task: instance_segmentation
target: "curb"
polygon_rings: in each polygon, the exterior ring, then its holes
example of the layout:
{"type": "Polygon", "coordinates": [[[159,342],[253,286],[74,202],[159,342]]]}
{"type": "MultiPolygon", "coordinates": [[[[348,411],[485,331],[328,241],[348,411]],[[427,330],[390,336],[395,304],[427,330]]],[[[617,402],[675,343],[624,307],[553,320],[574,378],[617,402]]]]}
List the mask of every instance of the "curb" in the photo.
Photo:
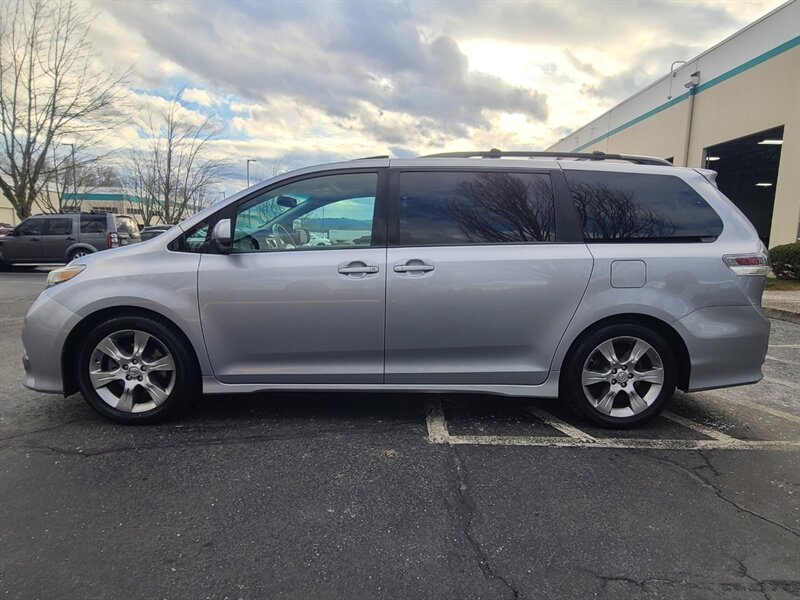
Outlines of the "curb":
{"type": "Polygon", "coordinates": [[[766,307],[762,307],[764,312],[767,317],[797,324],[800,324],[800,313],[790,311],[781,309],[766,307]]]}

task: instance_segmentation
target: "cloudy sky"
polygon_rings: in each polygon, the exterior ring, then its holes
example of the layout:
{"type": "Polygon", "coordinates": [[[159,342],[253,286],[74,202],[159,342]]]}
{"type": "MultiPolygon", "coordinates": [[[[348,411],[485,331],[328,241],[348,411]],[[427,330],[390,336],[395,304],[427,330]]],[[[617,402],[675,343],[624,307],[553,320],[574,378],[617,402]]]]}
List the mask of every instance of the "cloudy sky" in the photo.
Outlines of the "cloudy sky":
{"type": "MultiPolygon", "coordinates": [[[[182,88],[187,117],[199,120],[213,113],[224,128],[212,151],[233,164],[222,189],[229,194],[243,186],[246,158],[259,160],[251,168],[255,176],[268,177],[276,164],[285,169],[343,158],[382,154],[403,157],[438,151],[480,148],[543,149],[668,71],[671,61],[689,59],[781,4],[779,0],[742,0],[672,1],[650,0],[522,2],[480,1],[397,2],[337,1],[313,2],[221,1],[145,2],[96,0],[91,3],[98,14],[91,31],[102,67],[121,69],[134,65],[129,98],[137,116],[157,107],[182,88]]],[[[115,134],[117,145],[133,144],[140,135],[135,117],[115,134]]]]}

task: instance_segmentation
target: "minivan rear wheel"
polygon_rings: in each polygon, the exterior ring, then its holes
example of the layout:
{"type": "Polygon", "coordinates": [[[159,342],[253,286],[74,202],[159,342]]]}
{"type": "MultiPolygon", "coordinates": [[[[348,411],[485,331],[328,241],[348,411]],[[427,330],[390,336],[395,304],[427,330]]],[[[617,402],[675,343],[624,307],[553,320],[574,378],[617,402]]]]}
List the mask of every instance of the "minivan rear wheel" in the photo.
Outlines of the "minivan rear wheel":
{"type": "Polygon", "coordinates": [[[145,424],[160,421],[176,413],[198,394],[199,378],[191,350],[185,340],[170,328],[160,322],[145,316],[127,316],[113,318],[101,324],[90,332],[81,348],[78,358],[78,378],[80,388],[88,404],[102,416],[126,424],[145,424]]]}
{"type": "Polygon", "coordinates": [[[658,332],[636,323],[606,325],[589,334],[575,347],[566,361],[561,380],[563,391],[567,401],[578,414],[599,425],[606,427],[626,428],[642,424],[659,414],[674,393],[677,377],[676,361],[667,341],[658,332]]]}

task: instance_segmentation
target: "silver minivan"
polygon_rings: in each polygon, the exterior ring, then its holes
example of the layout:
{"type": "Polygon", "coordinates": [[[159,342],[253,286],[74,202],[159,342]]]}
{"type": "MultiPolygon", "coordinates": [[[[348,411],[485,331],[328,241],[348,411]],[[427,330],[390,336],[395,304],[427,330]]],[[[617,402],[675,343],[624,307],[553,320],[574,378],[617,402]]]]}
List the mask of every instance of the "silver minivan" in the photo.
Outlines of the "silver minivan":
{"type": "Polygon", "coordinates": [[[675,167],[657,158],[597,154],[505,153],[494,150],[406,159],[372,158],[307,168],[270,179],[222,201],[147,242],[84,257],[48,274],[48,286],[28,311],[23,332],[25,385],[34,390],[68,395],[80,390],[90,405],[103,416],[125,423],[150,423],[172,414],[198,395],[273,390],[444,391],[563,398],[583,417],[604,426],[625,427],[645,422],[662,410],[676,388],[692,391],[758,382],[768,343],[769,323],[759,306],[768,266],[767,252],[747,218],[714,187],[713,172],[675,167]]]}

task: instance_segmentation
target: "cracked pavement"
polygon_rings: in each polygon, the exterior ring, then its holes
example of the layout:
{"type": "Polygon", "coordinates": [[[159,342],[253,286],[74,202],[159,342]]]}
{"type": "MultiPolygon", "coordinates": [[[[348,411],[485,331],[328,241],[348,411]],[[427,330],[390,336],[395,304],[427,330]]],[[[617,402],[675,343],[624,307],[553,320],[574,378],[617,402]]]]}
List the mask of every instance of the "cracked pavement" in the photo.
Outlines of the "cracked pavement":
{"type": "MultiPolygon", "coordinates": [[[[153,427],[121,427],[96,417],[78,395],[65,398],[29,392],[19,385],[22,316],[45,282],[42,272],[0,274],[0,594],[5,598],[258,598],[693,598],[800,598],[800,450],[672,450],[430,444],[425,421],[426,396],[398,394],[284,394],[201,398],[184,418],[153,427]]],[[[800,326],[773,321],[773,345],[764,371],[769,380],[753,386],[676,397],[675,412],[741,439],[800,440],[800,424],[775,415],[800,415],[800,326]]],[[[531,401],[489,397],[446,395],[441,397],[451,430],[478,435],[551,435],[524,410],[531,401]]],[[[538,405],[597,437],[686,438],[697,434],[665,420],[634,432],[605,432],[586,427],[556,405],[539,400],[538,405]]]]}

